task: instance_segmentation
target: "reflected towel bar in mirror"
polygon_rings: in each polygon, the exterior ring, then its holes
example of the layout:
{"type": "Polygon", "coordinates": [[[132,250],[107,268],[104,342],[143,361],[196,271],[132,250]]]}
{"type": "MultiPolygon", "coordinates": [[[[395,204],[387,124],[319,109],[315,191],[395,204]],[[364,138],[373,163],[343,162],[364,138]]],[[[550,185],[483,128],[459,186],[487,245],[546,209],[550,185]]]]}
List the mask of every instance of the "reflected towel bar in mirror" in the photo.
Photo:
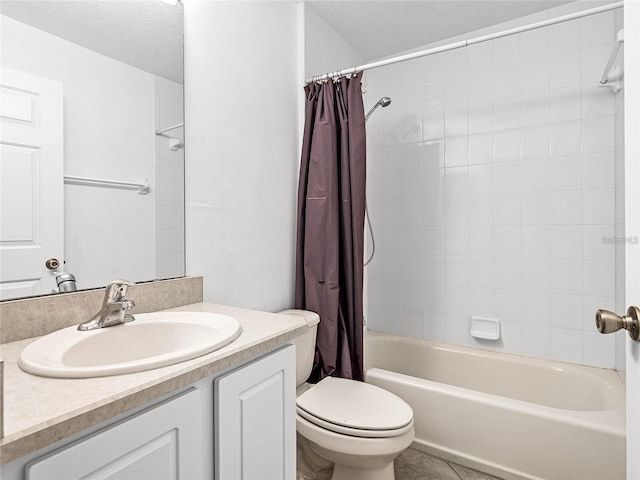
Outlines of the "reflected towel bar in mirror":
{"type": "Polygon", "coordinates": [[[137,190],[137,194],[145,195],[150,192],[150,187],[147,179],[145,179],[144,183],[135,183],[110,180],[96,179],[84,177],[70,176],[64,175],[64,183],[74,185],[91,186],[109,188],[113,188],[131,190],[137,190]]]}

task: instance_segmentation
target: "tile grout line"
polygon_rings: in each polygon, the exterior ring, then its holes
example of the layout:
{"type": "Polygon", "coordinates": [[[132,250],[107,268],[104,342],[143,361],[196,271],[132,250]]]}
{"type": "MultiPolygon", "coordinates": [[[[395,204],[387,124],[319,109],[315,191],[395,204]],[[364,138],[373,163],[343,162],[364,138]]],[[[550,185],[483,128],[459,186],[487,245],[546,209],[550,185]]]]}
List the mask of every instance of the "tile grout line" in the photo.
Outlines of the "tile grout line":
{"type": "Polygon", "coordinates": [[[464,480],[460,474],[457,471],[451,464],[450,462],[446,462],[449,467],[455,474],[460,480],[464,480]]]}

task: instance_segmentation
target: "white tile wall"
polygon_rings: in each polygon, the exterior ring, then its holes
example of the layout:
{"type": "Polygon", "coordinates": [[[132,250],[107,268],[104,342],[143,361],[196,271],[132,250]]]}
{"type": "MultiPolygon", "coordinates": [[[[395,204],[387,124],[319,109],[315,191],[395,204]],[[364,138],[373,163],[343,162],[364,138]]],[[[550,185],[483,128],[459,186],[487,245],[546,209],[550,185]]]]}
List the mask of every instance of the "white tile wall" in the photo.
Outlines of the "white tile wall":
{"type": "Polygon", "coordinates": [[[382,244],[368,271],[368,321],[370,328],[413,336],[610,368],[616,367],[616,338],[597,334],[593,319],[595,308],[614,308],[616,295],[616,248],[601,241],[616,234],[616,186],[617,132],[616,96],[609,90],[596,87],[614,38],[613,14],[607,13],[428,57],[368,72],[367,104],[371,105],[382,96],[392,96],[393,104],[372,116],[368,126],[369,158],[368,189],[370,212],[382,244]],[[491,316],[502,320],[502,338],[495,342],[477,342],[469,334],[471,315],[491,316]],[[382,169],[373,165],[382,157],[382,169]]]}

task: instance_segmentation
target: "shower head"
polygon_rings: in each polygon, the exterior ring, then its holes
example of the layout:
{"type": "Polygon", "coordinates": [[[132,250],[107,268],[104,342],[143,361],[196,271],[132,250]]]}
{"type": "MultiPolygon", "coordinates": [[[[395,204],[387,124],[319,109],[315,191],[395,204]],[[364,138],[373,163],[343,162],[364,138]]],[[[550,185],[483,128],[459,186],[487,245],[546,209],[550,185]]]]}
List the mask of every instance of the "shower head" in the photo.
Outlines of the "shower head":
{"type": "Polygon", "coordinates": [[[365,118],[365,123],[372,114],[379,106],[386,107],[391,104],[391,98],[389,97],[383,97],[378,100],[378,101],[370,110],[367,114],[365,118]]]}

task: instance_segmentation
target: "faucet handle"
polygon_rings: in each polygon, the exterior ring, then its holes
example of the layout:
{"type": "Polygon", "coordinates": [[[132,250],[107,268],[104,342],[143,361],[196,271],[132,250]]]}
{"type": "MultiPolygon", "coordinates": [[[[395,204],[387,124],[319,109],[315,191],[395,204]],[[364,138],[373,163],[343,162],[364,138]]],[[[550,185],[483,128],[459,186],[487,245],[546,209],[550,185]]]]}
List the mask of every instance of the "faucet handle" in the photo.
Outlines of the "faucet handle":
{"type": "Polygon", "coordinates": [[[89,320],[80,324],[77,330],[84,331],[91,330],[129,322],[135,320],[134,316],[126,312],[135,306],[134,302],[125,298],[128,288],[136,284],[125,280],[113,280],[106,285],[105,293],[101,309],[89,320]]]}
{"type": "Polygon", "coordinates": [[[135,285],[135,283],[125,280],[113,280],[106,285],[105,297],[105,301],[109,300],[112,301],[122,301],[125,297],[127,293],[128,288],[135,285]]]}

